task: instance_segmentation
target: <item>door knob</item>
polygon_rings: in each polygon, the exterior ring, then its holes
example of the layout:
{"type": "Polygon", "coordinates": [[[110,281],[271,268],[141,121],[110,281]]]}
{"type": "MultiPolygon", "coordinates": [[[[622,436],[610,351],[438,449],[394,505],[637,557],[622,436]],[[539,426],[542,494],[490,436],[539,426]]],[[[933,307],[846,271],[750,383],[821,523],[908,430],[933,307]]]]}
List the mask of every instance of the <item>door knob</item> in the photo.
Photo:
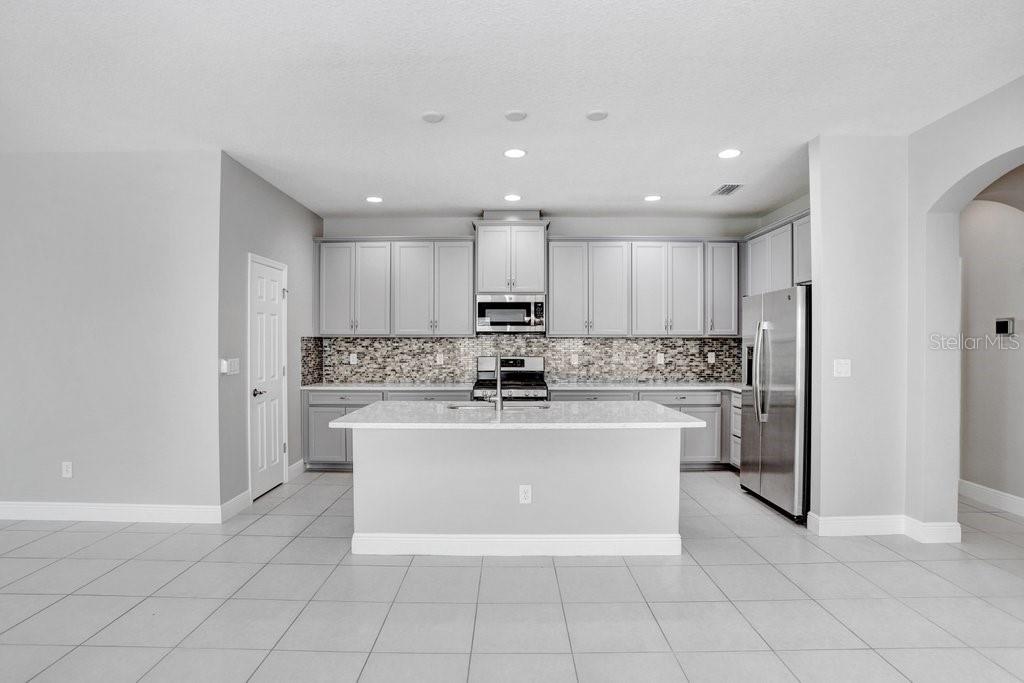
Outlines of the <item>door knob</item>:
{"type": "Polygon", "coordinates": [[[254,388],[252,392],[252,396],[255,398],[266,393],[266,391],[259,390],[255,388],[254,388]]]}

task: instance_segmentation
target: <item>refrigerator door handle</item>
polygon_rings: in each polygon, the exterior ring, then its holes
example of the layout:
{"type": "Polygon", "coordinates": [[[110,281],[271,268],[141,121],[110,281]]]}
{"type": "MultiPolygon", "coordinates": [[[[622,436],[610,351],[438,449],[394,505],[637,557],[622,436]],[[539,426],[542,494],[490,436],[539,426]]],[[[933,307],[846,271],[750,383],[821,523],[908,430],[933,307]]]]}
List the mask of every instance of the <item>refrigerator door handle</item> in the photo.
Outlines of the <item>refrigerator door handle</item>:
{"type": "Polygon", "coordinates": [[[762,422],[767,422],[769,418],[771,405],[771,391],[773,376],[773,360],[769,335],[770,325],[766,321],[763,325],[763,337],[761,345],[762,349],[762,355],[767,357],[767,383],[764,390],[764,401],[761,410],[761,418],[762,422]],[[767,352],[764,350],[767,345],[767,352]]]}
{"type": "Polygon", "coordinates": [[[762,422],[760,404],[761,386],[760,388],[761,362],[761,335],[762,323],[760,320],[757,324],[754,340],[753,359],[752,366],[753,374],[752,383],[753,405],[755,418],[758,422],[762,422]]]}

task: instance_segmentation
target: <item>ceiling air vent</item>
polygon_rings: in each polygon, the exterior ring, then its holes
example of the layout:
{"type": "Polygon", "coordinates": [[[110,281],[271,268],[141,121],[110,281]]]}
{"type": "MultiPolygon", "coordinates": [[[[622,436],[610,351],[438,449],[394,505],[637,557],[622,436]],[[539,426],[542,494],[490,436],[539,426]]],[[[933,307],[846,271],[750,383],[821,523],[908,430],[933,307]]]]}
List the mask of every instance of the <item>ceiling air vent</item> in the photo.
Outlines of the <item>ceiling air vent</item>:
{"type": "Polygon", "coordinates": [[[739,184],[723,184],[712,192],[712,196],[727,196],[733,194],[743,186],[739,184]]]}

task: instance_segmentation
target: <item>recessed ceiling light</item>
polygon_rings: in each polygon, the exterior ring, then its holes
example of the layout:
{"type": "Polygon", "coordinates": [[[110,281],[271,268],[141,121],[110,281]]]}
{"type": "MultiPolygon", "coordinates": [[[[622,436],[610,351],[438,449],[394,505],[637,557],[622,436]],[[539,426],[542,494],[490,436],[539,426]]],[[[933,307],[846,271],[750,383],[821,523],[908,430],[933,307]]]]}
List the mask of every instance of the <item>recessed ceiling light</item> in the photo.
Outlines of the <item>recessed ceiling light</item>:
{"type": "Polygon", "coordinates": [[[366,201],[370,203],[380,203],[383,201],[382,197],[378,196],[367,196],[366,201]]]}
{"type": "Polygon", "coordinates": [[[723,150],[718,153],[718,157],[722,159],[730,159],[738,157],[742,154],[741,150],[733,148],[729,148],[723,150]]]}
{"type": "Polygon", "coordinates": [[[508,158],[514,158],[516,159],[524,157],[526,155],[526,151],[521,149],[515,148],[505,150],[504,156],[508,158]]]}
{"type": "Polygon", "coordinates": [[[604,110],[592,110],[586,114],[586,119],[593,121],[602,121],[608,117],[608,112],[604,110]]]}
{"type": "Polygon", "coordinates": [[[651,202],[656,202],[661,200],[663,198],[659,195],[648,195],[643,197],[644,201],[651,202]]]}
{"type": "Polygon", "coordinates": [[[505,113],[505,118],[509,121],[514,122],[518,122],[523,120],[527,117],[527,113],[523,111],[519,110],[510,110],[505,113]]]}
{"type": "Polygon", "coordinates": [[[441,122],[444,118],[444,114],[436,111],[427,111],[422,114],[421,118],[426,122],[431,123],[437,123],[441,122]]]}
{"type": "Polygon", "coordinates": [[[510,202],[516,202],[521,200],[521,196],[516,194],[508,194],[504,196],[504,200],[510,202]]]}

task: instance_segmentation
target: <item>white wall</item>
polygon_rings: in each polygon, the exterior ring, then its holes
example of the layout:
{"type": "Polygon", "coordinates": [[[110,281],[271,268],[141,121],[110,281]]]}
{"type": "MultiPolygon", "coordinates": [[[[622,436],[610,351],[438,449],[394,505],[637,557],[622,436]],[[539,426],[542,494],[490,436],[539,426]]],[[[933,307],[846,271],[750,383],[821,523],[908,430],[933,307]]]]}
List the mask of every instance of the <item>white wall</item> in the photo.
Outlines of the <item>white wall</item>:
{"type": "Polygon", "coordinates": [[[902,514],[904,509],[904,477],[906,393],[906,277],[907,249],[905,240],[907,139],[898,137],[822,136],[810,144],[811,186],[810,199],[813,279],[812,320],[812,470],[816,471],[811,511],[822,517],[902,514]],[[834,379],[831,366],[836,358],[852,360],[852,377],[834,379]]]}
{"type": "Polygon", "coordinates": [[[239,375],[221,376],[219,380],[220,452],[220,496],[225,503],[248,488],[248,465],[246,415],[249,403],[247,376],[246,326],[248,254],[253,253],[286,264],[288,268],[287,392],[289,461],[301,461],[301,420],[299,394],[301,379],[300,337],[315,334],[313,311],[314,246],[312,239],[322,234],[322,219],[224,153],[222,157],[219,266],[219,352],[221,358],[236,357],[242,359],[239,375]]]}
{"type": "MultiPolygon", "coordinates": [[[[981,346],[963,351],[963,411],[961,441],[961,479],[1018,496],[1024,496],[1024,423],[1020,418],[1020,406],[1024,405],[1024,350],[1009,344],[1004,348],[981,346]]],[[[1024,211],[994,201],[972,201],[961,214],[959,250],[963,261],[963,334],[968,338],[983,338],[994,334],[994,320],[1001,317],[1016,317],[1024,326],[1024,211]]]]}
{"type": "Polygon", "coordinates": [[[187,153],[82,153],[0,156],[0,268],[6,284],[3,322],[0,326],[0,501],[56,501],[201,505],[218,505],[217,344],[217,269],[220,155],[216,152],[187,153]],[[74,478],[60,478],[60,462],[74,462],[74,478]]]}
{"type": "MultiPolygon", "coordinates": [[[[757,217],[722,218],[717,217],[552,217],[548,233],[551,237],[582,236],[654,236],[677,237],[715,237],[740,238],[760,225],[757,217]]],[[[468,236],[473,234],[472,217],[396,217],[362,218],[326,217],[324,221],[324,235],[328,237],[383,236],[437,237],[442,236],[468,236]]]]}

